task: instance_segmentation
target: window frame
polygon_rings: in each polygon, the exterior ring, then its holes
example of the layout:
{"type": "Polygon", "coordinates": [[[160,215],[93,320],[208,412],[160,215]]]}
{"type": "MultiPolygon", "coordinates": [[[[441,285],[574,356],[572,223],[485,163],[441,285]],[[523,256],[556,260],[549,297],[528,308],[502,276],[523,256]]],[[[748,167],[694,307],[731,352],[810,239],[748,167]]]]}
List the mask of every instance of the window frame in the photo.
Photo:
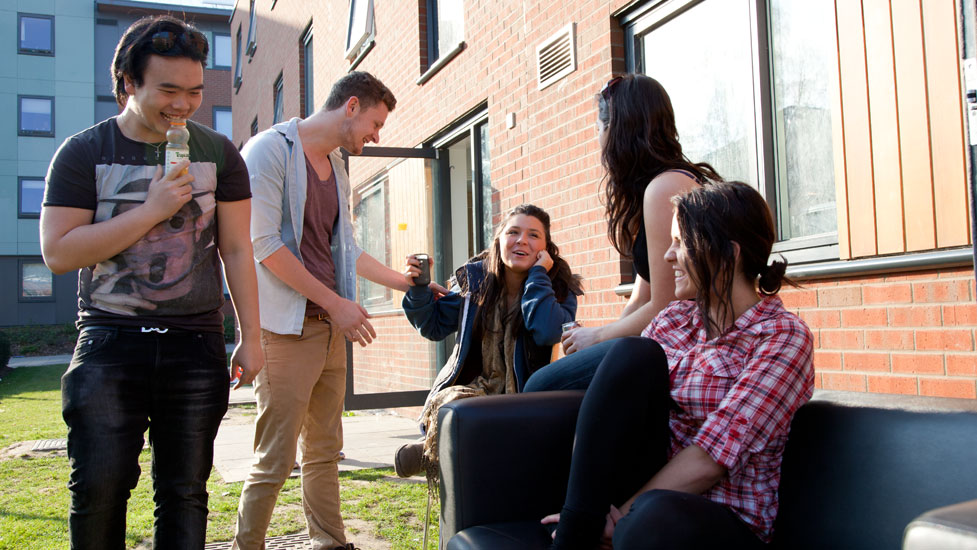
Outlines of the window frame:
{"type": "Polygon", "coordinates": [[[250,135],[251,137],[255,136],[258,132],[258,120],[257,116],[255,116],[252,121],[250,125],[250,135]]]}
{"type": "Polygon", "coordinates": [[[17,201],[18,219],[39,219],[40,216],[41,204],[38,204],[38,212],[27,212],[23,210],[23,183],[26,181],[38,181],[42,183],[42,194],[41,203],[43,203],[43,193],[45,181],[45,177],[27,176],[18,176],[17,201]]]}
{"type": "Polygon", "coordinates": [[[306,118],[315,112],[316,108],[314,98],[314,58],[313,44],[314,37],[312,23],[310,23],[300,40],[300,51],[303,73],[301,76],[301,103],[302,117],[306,118]]]}
{"type": "Polygon", "coordinates": [[[19,303],[56,302],[56,291],[55,276],[53,272],[51,274],[51,296],[41,296],[33,297],[24,295],[24,265],[40,264],[47,269],[42,257],[24,257],[18,258],[18,275],[17,279],[18,291],[17,297],[19,303]]]}
{"type": "Polygon", "coordinates": [[[51,96],[24,94],[18,94],[17,117],[17,124],[18,136],[29,137],[55,137],[56,128],[55,123],[55,97],[51,96]],[[49,100],[51,107],[50,113],[51,131],[29,130],[23,129],[23,99],[40,99],[49,100]]]}
{"type": "MultiPolygon", "coordinates": [[[[428,81],[444,66],[463,51],[466,47],[464,36],[447,51],[441,52],[439,42],[440,32],[438,16],[438,0],[425,0],[424,6],[426,22],[425,48],[426,64],[422,64],[422,73],[416,81],[416,85],[421,85],[428,81]]],[[[461,16],[464,24],[464,11],[461,16]]]]}
{"type": "Polygon", "coordinates": [[[344,58],[356,65],[374,45],[376,32],[374,5],[374,0],[350,0],[348,9],[347,24],[344,58]],[[361,29],[355,19],[357,2],[366,2],[361,29]]]}
{"type": "MultiPolygon", "coordinates": [[[[486,181],[482,168],[482,128],[488,128],[488,111],[486,103],[482,103],[469,114],[425,143],[425,147],[429,147],[438,151],[433,180],[435,185],[434,210],[437,221],[435,228],[435,257],[436,275],[439,280],[448,280],[456,266],[449,264],[443,256],[452,248],[452,242],[456,235],[453,227],[444,223],[443,213],[450,210],[450,185],[446,180],[451,171],[448,155],[444,154],[444,150],[464,139],[469,139],[471,166],[471,179],[469,191],[472,197],[472,209],[471,216],[467,222],[472,234],[466,235],[474,244],[475,254],[487,246],[493,235],[485,231],[486,221],[484,217],[486,206],[484,202],[484,189],[486,181]]],[[[494,228],[494,220],[488,219],[486,223],[494,228]]],[[[491,189],[491,177],[489,173],[488,184],[491,189]]],[[[491,135],[487,136],[491,143],[491,135]]],[[[491,163],[491,149],[489,153],[491,163]]]]}
{"type": "MultiPolygon", "coordinates": [[[[354,191],[360,198],[357,205],[362,204],[364,199],[379,193],[383,211],[383,220],[385,243],[384,243],[383,257],[376,256],[375,251],[366,251],[373,257],[385,265],[390,265],[391,261],[390,254],[389,231],[386,230],[390,225],[390,207],[387,187],[389,182],[388,174],[385,169],[382,173],[362,184],[354,191]]],[[[362,282],[357,285],[357,298],[372,314],[382,310],[392,309],[394,306],[391,289],[383,285],[366,281],[379,289],[379,294],[372,296],[367,296],[361,293],[363,289],[362,282]]],[[[362,227],[361,218],[357,217],[356,227],[362,227]]],[[[358,238],[358,242],[364,242],[358,238]]]]}
{"type": "Polygon", "coordinates": [[[235,89],[235,94],[239,92],[243,79],[242,73],[243,75],[242,36],[242,24],[239,24],[236,36],[236,42],[235,47],[236,55],[233,61],[235,65],[234,70],[233,85],[235,89]]]}
{"type": "Polygon", "coordinates": [[[24,13],[18,12],[17,25],[17,40],[18,54],[53,57],[55,54],[55,16],[47,14],[24,13]],[[25,18],[44,19],[50,21],[50,49],[45,49],[23,48],[21,45],[23,40],[22,31],[22,20],[25,18]]]}
{"type": "Polygon", "coordinates": [[[273,116],[272,125],[276,124],[284,120],[284,89],[283,72],[278,75],[278,76],[273,85],[273,116]]]}
{"type": "Polygon", "coordinates": [[[232,108],[228,106],[218,106],[216,105],[212,107],[212,113],[213,129],[219,133],[223,134],[229,139],[231,139],[233,134],[233,116],[232,119],[232,128],[231,126],[232,133],[227,135],[216,128],[217,122],[217,113],[220,112],[232,113],[232,108]]]}
{"type": "Polygon", "coordinates": [[[256,31],[257,21],[255,4],[255,0],[250,0],[249,27],[246,45],[247,43],[245,54],[252,59],[256,51],[256,31]]]}
{"type": "Polygon", "coordinates": [[[231,34],[222,32],[212,32],[212,42],[214,46],[212,49],[213,62],[211,68],[217,70],[231,70],[233,67],[233,44],[231,34]],[[228,40],[228,54],[231,58],[229,65],[221,65],[217,63],[217,37],[226,37],[228,40]]]}
{"type": "MultiPolygon", "coordinates": [[[[785,220],[781,218],[781,202],[778,190],[779,178],[776,157],[773,104],[774,87],[771,55],[772,31],[769,21],[770,0],[746,0],[749,10],[754,92],[754,130],[757,142],[756,155],[758,190],[764,197],[771,211],[779,236],[785,220]]],[[[689,10],[708,0],[678,0],[664,3],[650,1],[621,17],[620,21],[625,37],[625,56],[627,72],[644,73],[642,43],[643,37],[682,15],[689,10]]],[[[782,255],[792,264],[838,260],[840,256],[838,228],[833,232],[808,236],[795,237],[774,242],[773,253],[782,255]]]]}
{"type": "Polygon", "coordinates": [[[438,0],[425,0],[426,11],[427,37],[427,63],[428,67],[434,66],[441,57],[439,42],[439,30],[437,14],[438,10],[438,0]]]}

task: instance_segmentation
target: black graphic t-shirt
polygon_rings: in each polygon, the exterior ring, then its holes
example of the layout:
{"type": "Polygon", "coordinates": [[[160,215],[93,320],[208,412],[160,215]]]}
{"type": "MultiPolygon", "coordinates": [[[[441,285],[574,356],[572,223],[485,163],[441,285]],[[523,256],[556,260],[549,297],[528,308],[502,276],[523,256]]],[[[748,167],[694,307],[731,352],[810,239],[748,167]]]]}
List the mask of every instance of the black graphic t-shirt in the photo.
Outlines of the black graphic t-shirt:
{"type": "MultiPolygon", "coordinates": [[[[251,195],[246,165],[233,144],[224,135],[188,120],[193,197],[179,212],[156,226],[131,246],[116,256],[79,271],[79,326],[104,325],[148,326],[208,331],[222,331],[223,286],[217,247],[216,202],[248,199],[251,195]]],[[[94,210],[94,223],[105,221],[143,203],[157,166],[164,163],[165,143],[149,144],[130,140],[123,135],[113,117],[67,139],[56,153],[48,172],[43,205],[94,210]]]]}

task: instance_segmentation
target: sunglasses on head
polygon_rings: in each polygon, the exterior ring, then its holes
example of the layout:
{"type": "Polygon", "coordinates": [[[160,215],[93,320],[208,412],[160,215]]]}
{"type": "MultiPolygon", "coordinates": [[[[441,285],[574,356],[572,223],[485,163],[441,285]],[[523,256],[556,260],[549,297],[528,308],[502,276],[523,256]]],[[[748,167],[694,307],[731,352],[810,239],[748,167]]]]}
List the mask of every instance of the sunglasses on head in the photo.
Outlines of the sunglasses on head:
{"type": "Polygon", "coordinates": [[[605,101],[609,101],[609,99],[615,86],[623,80],[622,76],[617,76],[608,81],[601,90],[600,95],[605,101]]]}
{"type": "Polygon", "coordinates": [[[152,35],[151,40],[151,46],[154,51],[159,54],[166,54],[175,48],[179,42],[185,48],[192,48],[198,53],[206,52],[207,44],[206,38],[201,33],[194,31],[183,32],[165,31],[160,31],[152,35]]]}

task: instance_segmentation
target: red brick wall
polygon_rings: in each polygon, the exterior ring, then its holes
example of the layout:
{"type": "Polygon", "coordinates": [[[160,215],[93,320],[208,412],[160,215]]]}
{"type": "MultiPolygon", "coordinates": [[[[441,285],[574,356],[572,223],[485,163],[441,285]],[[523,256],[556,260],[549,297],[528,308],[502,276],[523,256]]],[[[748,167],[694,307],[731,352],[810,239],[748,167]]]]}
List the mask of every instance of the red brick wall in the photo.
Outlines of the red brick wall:
{"type": "MultiPolygon", "coordinates": [[[[611,74],[624,68],[623,35],[610,14],[625,1],[553,2],[537,3],[466,3],[465,34],[466,48],[422,86],[415,83],[425,69],[423,1],[376,3],[376,45],[357,68],[377,75],[396,95],[399,102],[381,134],[381,145],[415,147],[479,105],[487,102],[492,184],[498,212],[523,202],[535,202],[552,214],[554,238],[573,267],[586,277],[587,294],[581,302],[580,315],[591,324],[616,317],[625,301],[610,290],[620,282],[617,254],[609,249],[602,207],[596,197],[602,173],[596,139],[596,108],[591,100],[611,74]],[[536,90],[535,46],[570,22],[576,22],[577,71],[544,90],[536,90]],[[504,127],[507,112],[516,114],[516,128],[504,127]]],[[[325,102],[331,83],[345,74],[350,63],[343,58],[348,1],[326,1],[314,6],[302,3],[280,4],[270,11],[271,0],[257,0],[258,26],[257,54],[243,65],[241,89],[233,95],[235,145],[248,139],[250,122],[257,115],[259,132],[272,124],[273,82],[283,73],[285,117],[299,116],[301,103],[300,36],[312,21],[315,105],[325,102]]],[[[430,387],[433,349],[398,315],[373,319],[380,338],[369,347],[354,350],[356,393],[430,387]]],[[[231,23],[232,40],[240,23],[244,42],[248,31],[248,2],[239,2],[231,23]]],[[[386,165],[387,160],[369,161],[359,174],[372,173],[386,165]]]]}
{"type": "Polygon", "coordinates": [[[203,98],[197,111],[190,119],[213,128],[213,106],[231,107],[232,83],[232,73],[226,70],[204,69],[204,89],[203,98]]]}
{"type": "MultiPolygon", "coordinates": [[[[393,90],[399,101],[381,133],[381,145],[413,147],[425,142],[479,105],[487,105],[493,194],[499,212],[523,202],[533,202],[551,212],[554,238],[573,268],[584,276],[586,295],[581,299],[577,317],[592,326],[617,318],[625,301],[612,291],[620,282],[619,256],[608,244],[603,208],[598,193],[602,172],[596,140],[594,96],[613,73],[625,70],[623,35],[612,13],[628,1],[465,2],[465,49],[422,86],[415,83],[425,69],[423,1],[376,2],[376,45],[357,68],[372,72],[393,90]],[[576,24],[577,70],[544,90],[537,90],[535,46],[572,21],[576,24]],[[504,122],[508,113],[515,113],[516,126],[509,130],[504,122]]],[[[785,301],[809,322],[817,338],[816,364],[818,387],[976,398],[977,378],[974,355],[975,308],[972,272],[963,269],[888,277],[852,278],[808,283],[804,290],[784,292],[785,301]]],[[[313,22],[315,102],[322,105],[333,81],[346,74],[349,64],[343,57],[348,1],[328,0],[316,3],[281,3],[270,11],[271,0],[258,0],[258,45],[255,57],[243,66],[243,86],[233,97],[235,145],[247,140],[251,120],[257,115],[259,131],[271,125],[274,79],[284,74],[285,118],[300,115],[300,35],[313,22]]],[[[374,318],[380,337],[369,349],[356,348],[354,358],[357,393],[394,389],[415,389],[431,378],[431,348],[397,315],[374,318]]],[[[239,2],[231,23],[232,40],[240,24],[245,42],[248,30],[248,2],[239,2]]],[[[383,168],[389,160],[376,158],[357,167],[360,177],[383,168]]]]}
{"type": "Polygon", "coordinates": [[[837,279],[805,283],[803,289],[786,290],[782,294],[786,306],[800,315],[811,328],[816,340],[815,362],[817,388],[950,397],[977,398],[977,355],[974,350],[977,330],[977,309],[973,270],[967,268],[905,274],[837,279]]]}

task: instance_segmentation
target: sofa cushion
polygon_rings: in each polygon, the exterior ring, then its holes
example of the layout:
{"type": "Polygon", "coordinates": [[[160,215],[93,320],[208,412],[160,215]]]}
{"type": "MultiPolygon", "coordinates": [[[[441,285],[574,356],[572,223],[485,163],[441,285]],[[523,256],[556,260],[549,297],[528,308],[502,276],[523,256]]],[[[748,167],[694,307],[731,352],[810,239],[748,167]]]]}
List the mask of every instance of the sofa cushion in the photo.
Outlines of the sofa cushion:
{"type": "Polygon", "coordinates": [[[538,522],[528,521],[524,522],[512,522],[470,527],[463,530],[450,539],[447,545],[447,550],[479,550],[483,549],[502,550],[548,550],[552,541],[548,533],[538,522]]]}
{"type": "Polygon", "coordinates": [[[780,506],[774,536],[778,547],[802,550],[810,548],[894,549],[901,545],[904,527],[914,518],[929,509],[977,498],[977,402],[972,400],[927,398],[843,392],[821,391],[795,415],[785,452],[779,496],[780,506]]]}

